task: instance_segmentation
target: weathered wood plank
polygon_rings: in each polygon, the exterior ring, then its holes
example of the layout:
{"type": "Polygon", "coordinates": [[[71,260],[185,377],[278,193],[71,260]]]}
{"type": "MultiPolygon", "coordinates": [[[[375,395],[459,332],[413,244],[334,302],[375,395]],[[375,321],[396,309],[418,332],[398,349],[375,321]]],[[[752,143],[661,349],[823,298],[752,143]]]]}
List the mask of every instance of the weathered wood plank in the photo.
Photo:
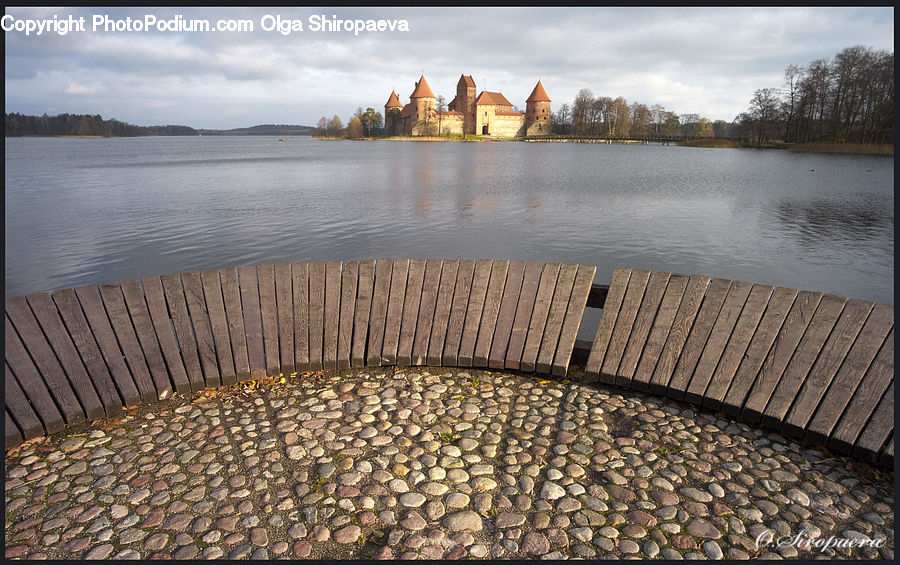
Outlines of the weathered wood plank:
{"type": "Polygon", "coordinates": [[[893,308],[888,308],[887,317],[885,309],[881,308],[869,331],[863,334],[868,319],[873,311],[874,303],[852,299],[847,304],[799,392],[794,404],[789,410],[783,427],[784,433],[795,436],[803,435],[817,411],[821,411],[818,428],[809,430],[811,439],[818,441],[824,440],[841,414],[848,398],[868,367],[881,345],[893,322],[893,308]],[[823,403],[826,393],[836,385],[843,386],[843,391],[831,394],[831,402],[823,403]],[[824,427],[828,428],[826,432],[822,433],[824,427]],[[843,382],[834,382],[840,378],[843,382]],[[831,420],[826,423],[823,419],[831,420]]]}
{"type": "MultiPolygon", "coordinates": [[[[191,386],[176,339],[169,316],[160,278],[156,276],[142,279],[143,293],[153,330],[166,364],[169,377],[177,392],[183,394],[191,394],[191,386]]],[[[138,303],[137,297],[130,296],[136,289],[129,289],[125,300],[138,303]]]]}
{"type": "MultiPolygon", "coordinates": [[[[114,417],[122,413],[123,403],[122,396],[116,388],[99,347],[96,342],[73,289],[67,289],[52,293],[53,300],[69,335],[72,339],[108,417],[114,417]]],[[[132,381],[133,399],[137,401],[138,395],[132,381]]]]}
{"type": "MultiPolygon", "coordinates": [[[[636,317],[631,325],[631,331],[615,372],[617,385],[630,387],[637,366],[668,284],[671,274],[664,272],[655,271],[650,274],[636,317]]],[[[623,304],[628,300],[627,291],[623,304]]],[[[608,352],[607,359],[612,358],[608,352]]]]}
{"type": "Polygon", "coordinates": [[[880,400],[891,383],[894,375],[894,333],[893,328],[886,338],[883,345],[858,386],[844,414],[833,430],[828,441],[828,446],[846,453],[851,452],[854,444],[875,410],[880,400]]]}
{"type": "Polygon", "coordinates": [[[203,372],[206,387],[216,387],[222,384],[218,366],[214,339],[212,334],[210,318],[207,309],[201,277],[199,272],[186,272],[181,275],[186,302],[197,345],[198,354],[203,372]]]}
{"type": "Polygon", "coordinates": [[[260,264],[257,268],[263,341],[266,367],[266,373],[269,377],[278,375],[280,371],[280,362],[277,309],[275,290],[275,281],[274,264],[260,264]]]}
{"type": "Polygon", "coordinates": [[[766,426],[780,428],[804,381],[812,368],[847,301],[847,298],[831,295],[824,295],[803,337],[797,347],[762,415],[761,423],[766,426]]]}
{"type": "Polygon", "coordinates": [[[184,293],[180,274],[170,274],[160,277],[165,297],[184,365],[193,394],[203,389],[205,385],[197,344],[184,293]]]}
{"type": "Polygon", "coordinates": [[[622,268],[615,268],[607,296],[585,369],[583,381],[587,383],[598,381],[610,383],[615,382],[601,375],[601,368],[604,362],[616,322],[628,285],[633,270],[622,268]]]}
{"type": "MultiPolygon", "coordinates": [[[[737,324],[734,335],[720,361],[720,365],[713,377],[702,404],[716,410],[721,408],[728,414],[735,416],[739,413],[745,399],[798,293],[795,289],[778,287],[774,291],[759,320],[755,318],[754,309],[746,307],[737,324]]],[[[752,292],[748,301],[748,307],[754,299],[752,292]]]]}
{"type": "Polygon", "coordinates": [[[870,461],[875,461],[879,451],[894,430],[894,385],[893,378],[889,387],[881,398],[859,437],[854,445],[852,454],[854,458],[870,461]]]}
{"type": "Polygon", "coordinates": [[[469,296],[458,357],[457,364],[464,367],[472,367],[479,328],[482,322],[482,317],[488,286],[491,278],[492,260],[476,260],[472,286],[469,296]]]}
{"type": "Polygon", "coordinates": [[[21,341],[8,316],[5,316],[5,361],[18,380],[20,386],[41,422],[45,430],[49,433],[55,433],[63,430],[66,425],[65,420],[53,399],[47,385],[42,378],[21,341]]]}
{"type": "Polygon", "coordinates": [[[627,344],[631,336],[644,295],[652,273],[647,270],[634,269],[631,274],[616,320],[615,324],[600,371],[602,380],[611,383],[624,383],[626,379],[618,377],[618,368],[624,355],[627,344]]]}
{"type": "Polygon", "coordinates": [[[309,295],[308,262],[294,262],[292,268],[294,343],[294,355],[295,371],[300,372],[309,370],[310,366],[309,333],[309,295]]]}
{"type": "Polygon", "coordinates": [[[559,343],[559,337],[567,308],[572,292],[578,267],[578,264],[566,263],[561,265],[549,310],[535,364],[535,370],[541,374],[549,375],[552,370],[553,358],[559,343]]]}
{"type": "Polygon", "coordinates": [[[295,372],[294,353],[294,331],[292,286],[291,263],[286,263],[275,264],[275,282],[276,306],[278,321],[277,328],[280,356],[280,371],[287,376],[295,372]]]}
{"type": "MultiPolygon", "coordinates": [[[[800,291],[778,332],[771,348],[767,353],[758,373],[740,371],[735,380],[743,385],[743,378],[751,378],[755,374],[756,378],[748,387],[749,391],[744,402],[740,407],[740,418],[755,424],[761,420],[762,414],[806,330],[824,295],[817,292],[800,291]]],[[[731,403],[727,403],[726,410],[728,410],[731,403]]],[[[737,395],[733,400],[737,401],[737,395]]]]}
{"type": "Polygon", "coordinates": [[[526,262],[521,260],[510,261],[507,271],[507,278],[499,306],[496,323],[490,345],[487,362],[488,366],[495,369],[500,369],[504,368],[505,355],[508,347],[513,326],[517,305],[522,288],[526,262]]]}
{"type": "Polygon", "coordinates": [[[367,260],[359,262],[359,279],[357,293],[356,310],[354,320],[353,341],[351,355],[351,367],[361,367],[365,365],[367,360],[366,349],[367,340],[370,336],[370,330],[369,321],[371,312],[376,264],[375,260],[367,260]]]}
{"type": "Polygon", "coordinates": [[[26,299],[38,322],[46,338],[64,371],[88,419],[95,420],[105,416],[105,410],[88,374],[49,295],[43,293],[27,296],[26,299]]]}
{"type": "Polygon", "coordinates": [[[164,391],[157,391],[152,380],[146,360],[140,344],[135,333],[131,319],[126,307],[121,289],[118,283],[102,283],[99,287],[101,297],[109,317],[110,321],[141,397],[144,402],[151,402],[157,400],[164,391]]]}
{"type": "MultiPolygon", "coordinates": [[[[673,274],[669,276],[665,291],[654,319],[638,362],[631,377],[630,386],[638,390],[645,390],[649,388],[653,373],[674,322],[680,304],[687,288],[689,277],[678,274],[673,274]]],[[[623,363],[623,374],[627,376],[630,366],[629,348],[627,348],[623,363]]]]}
{"type": "Polygon", "coordinates": [[[456,280],[458,276],[459,264],[458,260],[443,261],[442,266],[438,293],[436,299],[435,311],[428,344],[428,352],[426,356],[426,365],[431,366],[441,366],[444,346],[455,288],[456,280]]]}
{"type": "Polygon", "coordinates": [[[464,327],[464,323],[475,270],[475,260],[460,260],[456,280],[451,310],[443,345],[443,353],[441,361],[443,366],[457,366],[461,339],[464,327]]]}
{"type": "Polygon", "coordinates": [[[326,264],[322,262],[309,263],[309,369],[314,371],[323,369],[325,300],[325,286],[326,264]]]}
{"type": "Polygon", "coordinates": [[[545,264],[541,277],[523,350],[519,369],[526,372],[535,372],[535,365],[548,316],[561,265],[555,262],[545,264]]]}
{"type": "Polygon", "coordinates": [[[255,379],[262,379],[267,375],[263,341],[259,290],[256,266],[242,266],[237,268],[240,290],[241,306],[250,370],[250,378],[255,379]]]}
{"type": "Polygon", "coordinates": [[[243,312],[237,267],[219,269],[219,274],[226,313],[237,382],[241,382],[250,378],[250,368],[243,312]]]}
{"type": "Polygon", "coordinates": [[[127,308],[144,356],[148,366],[154,386],[161,400],[171,396],[173,389],[173,381],[170,377],[155,330],[145,298],[145,294],[138,279],[133,279],[121,282],[121,287],[127,308]]]}
{"type": "MultiPolygon", "coordinates": [[[[46,341],[39,326],[26,302],[24,297],[6,298],[6,314],[18,332],[21,342],[27,350],[36,365],[39,374],[60,410],[68,425],[76,425],[85,422],[85,414],[64,372],[50,346],[46,341]]],[[[13,365],[13,370],[18,374],[17,368],[13,365]]]]}
{"type": "Polygon", "coordinates": [[[595,266],[579,265],[565,314],[557,347],[553,357],[552,374],[558,376],[566,376],[572,355],[579,327],[587,301],[596,269],[595,266]]]}
{"type": "MultiPolygon", "coordinates": [[[[93,286],[85,286],[72,289],[89,325],[106,364],[109,369],[111,378],[126,406],[138,406],[141,401],[140,394],[130,370],[128,367],[100,298],[97,287],[93,286]]],[[[17,367],[10,365],[14,372],[18,375],[17,367]]],[[[66,294],[68,290],[61,293],[66,294]]]]}
{"type": "Polygon", "coordinates": [[[366,366],[380,366],[382,348],[384,341],[386,320],[393,262],[392,260],[377,260],[375,267],[375,278],[371,304],[371,312],[369,322],[369,329],[366,366]]]}
{"type": "Polygon", "coordinates": [[[487,367],[492,342],[495,337],[499,312],[504,291],[508,276],[510,261],[506,260],[495,260],[492,264],[491,274],[485,297],[482,313],[482,317],[474,350],[473,366],[480,367],[487,367]]]}
{"type": "Polygon", "coordinates": [[[28,400],[18,381],[12,372],[8,364],[5,364],[5,404],[7,409],[12,416],[21,431],[24,440],[42,436],[45,434],[44,428],[32,405],[28,400]]]}
{"type": "MultiPolygon", "coordinates": [[[[749,297],[754,288],[758,289],[749,308],[755,311],[754,315],[758,319],[773,290],[773,287],[762,287],[741,281],[733,281],[724,303],[701,354],[689,383],[685,391],[684,398],[687,402],[698,403],[703,401],[704,395],[729,341],[736,337],[740,341],[743,337],[733,335],[733,331],[741,314],[745,311],[749,297]]],[[[749,342],[749,334],[745,339],[749,342]]]]}
{"type": "Polygon", "coordinates": [[[412,364],[412,356],[413,344],[416,333],[424,282],[426,264],[425,260],[411,260],[409,264],[408,276],[398,348],[397,359],[397,366],[408,366],[412,364]]]}
{"type": "Polygon", "coordinates": [[[518,297],[515,309],[515,314],[504,359],[504,368],[518,370],[521,366],[521,362],[530,323],[534,307],[540,280],[544,265],[543,263],[530,261],[525,264],[521,290],[518,297]]]}
{"type": "Polygon", "coordinates": [[[338,335],[338,346],[337,369],[346,370],[351,367],[351,353],[354,337],[354,318],[356,310],[357,296],[357,287],[359,276],[359,261],[351,261],[345,264],[341,273],[340,306],[340,315],[338,335]]]}
{"type": "Polygon", "coordinates": [[[395,365],[397,361],[397,355],[408,275],[410,259],[394,259],[393,264],[390,288],[381,356],[381,365],[395,365]]]}
{"type": "Polygon", "coordinates": [[[426,261],[423,285],[411,357],[411,365],[424,365],[427,360],[429,345],[429,339],[432,332],[432,325],[434,320],[438,297],[443,261],[430,259],[426,261]]]}
{"type": "Polygon", "coordinates": [[[200,273],[207,312],[209,316],[211,330],[215,348],[222,384],[228,386],[237,382],[236,370],[234,362],[227,318],[218,270],[205,270],[200,273]]]}
{"type": "Polygon", "coordinates": [[[338,261],[328,261],[325,266],[325,293],[324,316],[323,357],[323,368],[329,370],[338,369],[338,348],[341,299],[341,277],[342,263],[338,261]]]}
{"type": "Polygon", "coordinates": [[[23,441],[23,436],[10,415],[8,405],[5,411],[5,445],[7,449],[20,445],[23,441]]]}

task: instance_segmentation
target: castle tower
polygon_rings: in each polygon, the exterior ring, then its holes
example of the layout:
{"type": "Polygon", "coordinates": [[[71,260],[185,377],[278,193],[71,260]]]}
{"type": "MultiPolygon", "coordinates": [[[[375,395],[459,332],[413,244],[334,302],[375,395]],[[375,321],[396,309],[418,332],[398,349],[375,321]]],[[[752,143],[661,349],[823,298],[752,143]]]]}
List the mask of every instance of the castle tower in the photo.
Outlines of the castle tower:
{"type": "Polygon", "coordinates": [[[462,75],[457,85],[457,92],[456,97],[457,105],[454,109],[463,113],[463,132],[466,134],[475,134],[475,111],[476,85],[471,75],[462,75]]]}
{"type": "Polygon", "coordinates": [[[531,94],[526,101],[526,112],[525,116],[526,126],[526,136],[547,135],[551,133],[550,124],[550,118],[551,110],[550,108],[551,100],[539,79],[531,94]]]}
{"type": "Polygon", "coordinates": [[[385,129],[388,135],[396,135],[395,128],[396,127],[395,118],[399,118],[399,114],[396,116],[392,116],[391,110],[396,109],[398,112],[402,110],[403,106],[394,90],[392,92],[388,100],[384,106],[384,119],[385,129]]]}
{"type": "MultiPolygon", "coordinates": [[[[413,124],[418,123],[427,124],[435,120],[435,96],[423,75],[422,75],[410,97],[410,101],[414,109],[412,116],[413,124]]],[[[418,131],[413,133],[414,135],[428,132],[418,131]]]]}

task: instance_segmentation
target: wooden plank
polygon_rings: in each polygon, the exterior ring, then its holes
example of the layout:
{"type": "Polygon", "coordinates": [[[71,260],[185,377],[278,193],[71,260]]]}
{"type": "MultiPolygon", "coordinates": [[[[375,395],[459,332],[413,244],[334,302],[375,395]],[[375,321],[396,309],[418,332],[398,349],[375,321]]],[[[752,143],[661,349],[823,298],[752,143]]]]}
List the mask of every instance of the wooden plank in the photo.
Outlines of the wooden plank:
{"type": "Polygon", "coordinates": [[[351,367],[351,350],[353,342],[354,318],[356,309],[357,291],[357,286],[359,275],[359,261],[352,261],[345,264],[341,274],[340,317],[338,335],[338,346],[337,369],[346,370],[351,367]]]}
{"type": "Polygon", "coordinates": [[[277,316],[278,320],[277,328],[280,356],[279,366],[282,373],[288,376],[295,371],[294,354],[294,340],[292,279],[290,263],[275,264],[275,287],[277,316]]]}
{"type": "Polygon", "coordinates": [[[733,282],[703,350],[684,395],[685,402],[701,403],[727,346],[732,339],[750,341],[747,333],[735,337],[734,330],[740,317],[745,310],[754,310],[754,316],[758,321],[774,287],[754,285],[748,282],[737,281],[733,282]],[[754,287],[758,289],[753,297],[753,304],[747,304],[754,287]]]}
{"type": "Polygon", "coordinates": [[[34,408],[28,400],[18,381],[12,372],[8,364],[5,364],[5,407],[12,416],[21,432],[23,439],[27,440],[45,435],[44,427],[34,408]]]}
{"type": "Polygon", "coordinates": [[[735,335],[742,335],[745,330],[752,332],[749,343],[743,352],[741,342],[732,340],[723,356],[723,360],[707,390],[703,405],[715,409],[723,409],[728,415],[737,416],[773,343],[798,293],[795,289],[777,287],[774,292],[761,319],[753,330],[748,329],[752,326],[753,315],[742,316],[737,325],[735,335]],[[735,363],[738,367],[731,371],[735,363]]]}
{"type": "MultiPolygon", "coordinates": [[[[645,390],[649,388],[653,373],[674,322],[676,313],[684,295],[690,277],[678,274],[671,274],[669,279],[651,327],[642,348],[642,352],[633,353],[630,344],[626,349],[622,364],[622,374],[627,377],[631,368],[631,356],[639,355],[639,359],[633,372],[630,376],[629,386],[638,390],[645,390]]],[[[640,339],[642,331],[639,327],[636,332],[634,351],[640,348],[640,339]]],[[[635,325],[643,323],[640,311],[635,325]]],[[[645,300],[648,311],[652,309],[649,302],[645,300]]]]}
{"type": "Polygon", "coordinates": [[[521,290],[518,297],[515,309],[515,314],[506,351],[503,360],[505,369],[518,370],[521,366],[521,361],[532,315],[542,272],[544,263],[528,261],[525,265],[521,290]]]}
{"type": "Polygon", "coordinates": [[[559,343],[559,337],[567,308],[572,292],[578,267],[578,264],[566,263],[561,265],[549,310],[535,364],[535,370],[542,374],[549,375],[552,369],[553,357],[559,343]]]}
{"type": "Polygon", "coordinates": [[[398,344],[397,361],[397,366],[409,366],[412,362],[412,351],[420,310],[420,305],[423,289],[426,260],[411,260],[409,266],[407,284],[405,292],[405,300],[398,344]]]}
{"type": "Polygon", "coordinates": [[[323,369],[325,300],[325,286],[326,264],[322,262],[309,263],[309,368],[314,371],[323,369]]]}
{"type": "Polygon", "coordinates": [[[227,318],[218,270],[205,270],[200,273],[207,312],[209,317],[210,325],[219,367],[221,381],[223,385],[228,386],[237,382],[235,366],[234,362],[227,318]]]}
{"type": "MultiPolygon", "coordinates": [[[[49,433],[55,433],[63,430],[66,424],[64,418],[53,399],[47,385],[42,378],[12,325],[7,315],[5,321],[5,359],[8,366],[15,375],[22,390],[35,413],[39,418],[45,430],[49,433]]],[[[9,369],[6,374],[8,381],[10,376],[9,369]]]]}
{"type": "Polygon", "coordinates": [[[706,276],[691,276],[689,280],[674,320],[648,386],[648,390],[655,394],[662,394],[667,391],[670,380],[694,325],[711,279],[706,276]]]}
{"type": "Polygon", "coordinates": [[[43,332],[65,373],[88,419],[93,421],[105,417],[105,411],[100,399],[73,343],[65,327],[49,294],[42,293],[27,296],[26,299],[43,332]]]}
{"type": "MultiPolygon", "coordinates": [[[[493,333],[487,357],[487,366],[497,369],[504,368],[505,355],[508,347],[516,312],[517,304],[521,293],[526,261],[517,261],[510,261],[507,270],[507,277],[499,305],[493,333]]],[[[478,352],[478,344],[475,351],[478,352]]]]}
{"type": "Polygon", "coordinates": [[[480,367],[487,367],[491,347],[495,334],[499,312],[509,271],[510,261],[506,260],[495,260],[492,264],[490,279],[486,292],[482,313],[482,317],[474,350],[473,366],[480,367]]]}
{"type": "Polygon", "coordinates": [[[519,369],[526,372],[534,372],[541,342],[548,317],[553,296],[560,270],[560,263],[552,262],[544,265],[528,329],[519,369]]]}
{"type": "Polygon", "coordinates": [[[182,273],[181,277],[187,306],[197,345],[198,353],[205,380],[205,386],[210,387],[217,387],[222,383],[218,367],[215,344],[211,329],[210,317],[207,310],[202,281],[198,271],[182,273]]]}
{"type": "Polygon", "coordinates": [[[197,393],[204,388],[205,382],[193,326],[191,320],[180,274],[167,274],[160,278],[168,309],[187,375],[193,393],[197,393]]]}
{"type": "Polygon", "coordinates": [[[173,391],[173,382],[170,378],[145,298],[145,294],[138,279],[131,279],[120,283],[130,317],[155,388],[161,400],[170,397],[173,391]]]}
{"type": "Polygon", "coordinates": [[[243,315],[237,267],[219,269],[219,275],[228,326],[228,332],[230,339],[236,375],[236,381],[240,382],[250,378],[250,371],[249,358],[243,320],[243,315]]]}
{"type": "Polygon", "coordinates": [[[460,347],[457,362],[459,366],[472,367],[479,328],[481,324],[484,305],[492,269],[492,261],[483,259],[476,261],[472,285],[469,295],[462,335],[460,339],[460,347]]]}
{"type": "Polygon", "coordinates": [[[761,423],[766,426],[780,428],[803,383],[814,364],[847,301],[847,298],[831,295],[824,295],[803,337],[798,345],[762,415],[761,423]]]}
{"type": "Polygon", "coordinates": [[[456,281],[458,276],[459,264],[458,260],[443,261],[438,292],[436,299],[435,311],[428,344],[428,352],[426,356],[426,365],[431,366],[442,366],[442,355],[450,316],[456,281]]]}
{"type": "Polygon", "coordinates": [[[461,340],[464,329],[465,318],[475,270],[475,260],[460,260],[454,291],[453,301],[448,322],[441,362],[442,366],[457,366],[461,340]]]}
{"type": "MultiPolygon", "coordinates": [[[[853,373],[852,379],[861,378],[881,344],[889,328],[885,328],[885,323],[892,323],[893,311],[887,321],[882,314],[874,325],[882,327],[875,330],[876,336],[865,336],[860,346],[862,351],[871,350],[871,355],[862,353],[869,361],[847,357],[860,334],[875,304],[871,302],[851,299],[847,303],[815,363],[804,382],[793,405],[788,409],[782,429],[784,433],[794,436],[802,436],[841,367],[847,364],[847,369],[853,373]],[[858,372],[851,369],[854,362],[866,363],[858,372]],[[876,334],[883,332],[879,339],[876,334]],[[878,341],[874,345],[869,341],[878,341]]],[[[824,417],[834,419],[829,425],[828,433],[835,420],[840,417],[841,411],[837,411],[835,406],[825,407],[824,417]]],[[[858,381],[844,383],[848,386],[854,386],[858,381]]],[[[820,435],[819,440],[826,439],[820,435]]]]}
{"type": "Polygon", "coordinates": [[[443,261],[430,259],[426,261],[423,286],[420,302],[418,317],[416,324],[416,331],[411,354],[411,365],[424,365],[427,359],[429,344],[429,338],[431,334],[437,304],[443,261]]]}
{"type": "Polygon", "coordinates": [[[300,372],[306,371],[310,369],[309,334],[309,294],[308,263],[302,262],[294,262],[292,267],[294,341],[294,355],[295,371],[300,372]]]}
{"type": "Polygon", "coordinates": [[[767,353],[758,373],[739,371],[735,381],[743,383],[744,378],[751,378],[756,375],[752,385],[748,385],[749,393],[740,408],[740,418],[753,423],[758,423],[772,394],[792,357],[824,295],[816,292],[801,291],[799,292],[778,332],[771,349],[767,353]]]}
{"type": "MultiPolygon", "coordinates": [[[[40,376],[43,380],[65,419],[67,425],[77,425],[85,422],[85,414],[64,372],[50,346],[47,342],[24,297],[6,298],[6,314],[16,329],[23,345],[32,358],[40,376]]],[[[18,372],[14,366],[13,371],[18,372]]]]}
{"type": "Polygon", "coordinates": [[[366,366],[380,366],[382,349],[385,333],[385,327],[391,281],[393,260],[377,260],[375,268],[375,276],[370,313],[366,366]]]}
{"type": "MultiPolygon", "coordinates": [[[[601,368],[601,379],[610,383],[624,384],[627,380],[619,376],[618,369],[631,336],[651,275],[651,271],[635,269],[632,273],[616,319],[615,325],[601,368]]],[[[665,283],[655,282],[657,287],[664,287],[665,283]]]]}
{"type": "MultiPolygon", "coordinates": [[[[143,295],[158,344],[167,366],[167,370],[172,383],[179,394],[191,394],[191,383],[185,368],[169,315],[160,277],[156,276],[142,279],[143,295]]],[[[200,378],[198,373],[194,373],[193,377],[199,384],[200,378]]],[[[126,301],[134,290],[129,288],[126,301]]],[[[137,302],[136,297],[131,297],[133,302],[137,302]]]]}
{"type": "Polygon", "coordinates": [[[351,352],[351,367],[362,367],[366,365],[366,344],[370,335],[369,324],[374,287],[374,280],[376,265],[375,260],[367,260],[359,262],[359,276],[356,309],[354,320],[353,341],[351,352]]]}
{"type": "Polygon", "coordinates": [[[267,375],[262,331],[259,289],[258,285],[257,270],[255,266],[242,266],[237,268],[240,291],[241,307],[243,318],[243,327],[246,339],[247,350],[250,370],[250,378],[259,380],[267,375]]]}
{"type": "MultiPolygon", "coordinates": [[[[631,331],[617,367],[614,371],[616,384],[620,386],[631,387],[633,377],[657,313],[659,309],[671,275],[670,273],[654,271],[650,275],[636,315],[631,326],[631,331]]],[[[629,298],[626,290],[626,296],[623,302],[623,311],[629,298]]],[[[607,352],[607,360],[611,360],[612,355],[607,352]]],[[[615,330],[611,341],[615,340],[615,330]]],[[[674,319],[674,311],[671,315],[674,319]]],[[[621,320],[621,315],[617,325],[621,320]]]]}
{"type": "Polygon", "coordinates": [[[280,372],[279,340],[278,333],[278,317],[275,292],[275,276],[273,264],[263,264],[257,266],[257,271],[259,287],[259,295],[262,327],[263,331],[263,341],[267,376],[277,376],[280,372]]]}
{"type": "Polygon", "coordinates": [[[585,369],[583,379],[585,383],[600,381],[609,383],[614,382],[601,375],[601,368],[604,362],[621,305],[622,305],[632,270],[623,268],[615,268],[607,296],[585,369]]]}
{"type": "Polygon", "coordinates": [[[8,407],[5,412],[5,445],[7,449],[20,445],[23,441],[23,437],[10,415],[8,407]]]}
{"type": "Polygon", "coordinates": [[[338,261],[328,261],[325,266],[325,286],[324,319],[323,352],[323,368],[330,370],[337,369],[340,314],[341,288],[341,277],[342,263],[338,261]]]}
{"type": "Polygon", "coordinates": [[[854,445],[852,454],[854,458],[874,461],[879,451],[894,430],[894,384],[892,378],[891,383],[887,390],[881,398],[862,432],[854,445]]]}
{"type": "Polygon", "coordinates": [[[403,313],[404,300],[409,268],[409,259],[395,259],[393,263],[392,276],[390,288],[381,358],[381,365],[395,365],[397,360],[397,353],[403,313]]]}
{"type": "Polygon", "coordinates": [[[874,412],[880,400],[891,383],[894,375],[894,331],[892,328],[881,349],[864,375],[843,415],[836,425],[828,441],[828,447],[847,453],[851,452],[854,444],[874,412]]]}
{"type": "MultiPolygon", "coordinates": [[[[76,302],[79,303],[92,332],[106,365],[109,369],[111,379],[118,391],[126,406],[138,406],[141,401],[139,391],[123,354],[100,298],[97,287],[93,286],[85,286],[72,289],[76,302]]],[[[18,373],[16,367],[11,365],[14,372],[18,373]]],[[[61,294],[66,295],[70,291],[62,291],[61,294]]]]}
{"type": "Polygon", "coordinates": [[[143,351],[135,333],[132,321],[126,307],[121,288],[117,282],[104,283],[99,286],[100,294],[112,326],[141,397],[144,402],[156,401],[163,392],[155,389],[143,351]]]}
{"type": "Polygon", "coordinates": [[[558,343],[553,359],[552,374],[558,376],[566,376],[574,348],[577,334],[590,291],[596,268],[595,266],[579,265],[577,271],[572,291],[567,305],[558,343]]]}

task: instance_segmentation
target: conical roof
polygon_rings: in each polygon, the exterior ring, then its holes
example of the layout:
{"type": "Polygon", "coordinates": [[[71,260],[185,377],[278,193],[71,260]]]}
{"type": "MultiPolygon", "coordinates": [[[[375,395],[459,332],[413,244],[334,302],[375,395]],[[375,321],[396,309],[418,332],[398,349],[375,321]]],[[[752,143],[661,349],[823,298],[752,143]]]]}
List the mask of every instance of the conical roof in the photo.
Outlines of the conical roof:
{"type": "Polygon", "coordinates": [[[385,105],[386,108],[395,108],[393,107],[401,108],[404,106],[400,101],[398,96],[395,91],[392,90],[392,94],[390,95],[389,99],[385,105]]]}
{"type": "Polygon", "coordinates": [[[427,82],[423,74],[420,79],[416,84],[416,88],[410,96],[410,98],[435,98],[434,94],[427,82]]]}
{"type": "Polygon", "coordinates": [[[530,96],[527,98],[526,102],[532,102],[543,101],[550,102],[551,100],[549,96],[546,92],[540,80],[539,80],[536,85],[530,96]]]}

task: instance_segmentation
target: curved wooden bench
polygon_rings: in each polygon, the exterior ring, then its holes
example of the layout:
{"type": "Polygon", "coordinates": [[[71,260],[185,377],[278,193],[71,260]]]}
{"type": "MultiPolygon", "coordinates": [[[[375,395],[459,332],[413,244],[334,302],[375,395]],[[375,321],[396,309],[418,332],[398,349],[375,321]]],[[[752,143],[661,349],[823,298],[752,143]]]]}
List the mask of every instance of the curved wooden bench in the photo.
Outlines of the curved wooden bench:
{"type": "Polygon", "coordinates": [[[616,268],[585,370],[584,380],[602,382],[665,395],[715,409],[750,422],[773,427],[790,436],[804,438],[854,456],[893,465],[893,398],[894,306],[818,293],[722,279],[616,268]]]}

